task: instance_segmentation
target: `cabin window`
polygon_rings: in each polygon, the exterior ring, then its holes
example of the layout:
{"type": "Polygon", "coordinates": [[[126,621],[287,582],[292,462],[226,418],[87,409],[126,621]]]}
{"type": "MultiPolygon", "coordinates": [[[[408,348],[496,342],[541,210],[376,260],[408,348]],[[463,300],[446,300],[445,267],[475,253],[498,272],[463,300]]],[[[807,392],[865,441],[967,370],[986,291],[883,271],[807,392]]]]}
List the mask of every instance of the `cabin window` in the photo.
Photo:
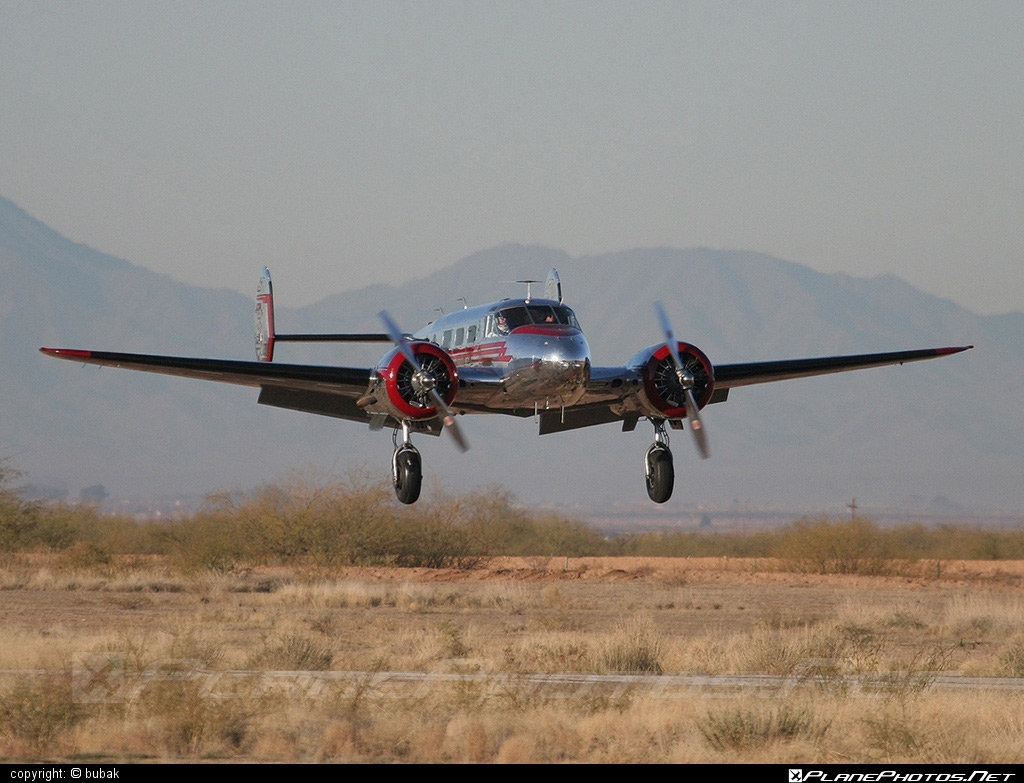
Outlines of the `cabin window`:
{"type": "Polygon", "coordinates": [[[441,344],[442,348],[448,349],[451,345],[452,335],[452,330],[445,330],[443,333],[442,342],[441,344]]]}
{"type": "Polygon", "coordinates": [[[465,334],[465,329],[462,327],[458,327],[455,332],[455,340],[454,344],[456,347],[462,345],[464,340],[465,334]]]}
{"type": "Polygon", "coordinates": [[[557,323],[554,311],[550,306],[542,305],[532,305],[527,308],[534,323],[539,324],[553,324],[557,323]]]}
{"type": "Polygon", "coordinates": [[[498,334],[506,334],[510,331],[519,327],[530,324],[531,320],[525,307],[509,307],[498,312],[496,319],[496,326],[498,334]]]}
{"type": "Polygon", "coordinates": [[[562,306],[555,306],[553,309],[559,323],[571,326],[575,328],[579,328],[579,325],[574,314],[569,308],[562,306]]]}
{"type": "Polygon", "coordinates": [[[471,344],[475,342],[478,328],[476,324],[469,326],[467,332],[467,342],[471,344]]]}

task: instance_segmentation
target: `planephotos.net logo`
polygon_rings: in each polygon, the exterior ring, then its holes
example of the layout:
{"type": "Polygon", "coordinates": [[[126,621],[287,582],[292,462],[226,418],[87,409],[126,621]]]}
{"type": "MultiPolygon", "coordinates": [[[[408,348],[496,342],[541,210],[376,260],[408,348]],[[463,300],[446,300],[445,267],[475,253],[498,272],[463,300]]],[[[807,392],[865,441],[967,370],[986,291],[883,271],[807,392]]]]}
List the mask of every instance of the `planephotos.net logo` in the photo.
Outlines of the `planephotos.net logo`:
{"type": "Polygon", "coordinates": [[[971,772],[929,773],[903,773],[893,770],[886,770],[870,773],[830,773],[820,770],[805,770],[797,768],[789,768],[788,783],[1004,783],[1012,779],[1017,773],[990,772],[986,770],[975,770],[971,772]]]}

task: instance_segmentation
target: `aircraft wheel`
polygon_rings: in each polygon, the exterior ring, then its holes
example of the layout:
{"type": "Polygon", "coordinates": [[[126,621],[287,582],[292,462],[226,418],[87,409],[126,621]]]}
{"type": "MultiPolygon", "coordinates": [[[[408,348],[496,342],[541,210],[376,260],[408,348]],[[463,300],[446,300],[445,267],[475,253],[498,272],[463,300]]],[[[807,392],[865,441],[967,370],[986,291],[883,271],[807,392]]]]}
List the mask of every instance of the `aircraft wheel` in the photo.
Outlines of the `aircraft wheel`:
{"type": "Polygon", "coordinates": [[[418,451],[410,447],[398,450],[394,455],[393,468],[393,483],[396,496],[401,503],[408,505],[416,502],[420,494],[422,480],[421,457],[418,451]]]}
{"type": "Polygon", "coordinates": [[[648,451],[646,457],[646,482],[648,495],[652,501],[659,504],[664,503],[670,499],[674,486],[674,471],[672,455],[669,449],[659,444],[654,444],[648,451]]]}

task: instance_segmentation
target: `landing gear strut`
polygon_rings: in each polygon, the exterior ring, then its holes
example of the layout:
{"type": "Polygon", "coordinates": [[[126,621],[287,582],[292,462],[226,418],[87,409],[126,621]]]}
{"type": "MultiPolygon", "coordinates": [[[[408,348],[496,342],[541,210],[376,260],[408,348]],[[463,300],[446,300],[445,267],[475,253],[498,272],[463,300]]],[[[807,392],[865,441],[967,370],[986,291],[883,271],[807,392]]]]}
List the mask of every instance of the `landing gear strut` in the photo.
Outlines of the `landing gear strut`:
{"type": "Polygon", "coordinates": [[[421,456],[417,449],[412,445],[409,438],[410,430],[408,422],[403,422],[403,444],[397,446],[393,455],[393,466],[392,477],[396,496],[401,503],[408,505],[416,502],[420,494],[422,479],[421,456]]]}
{"type": "Polygon", "coordinates": [[[674,471],[672,455],[669,446],[669,440],[663,421],[654,421],[655,441],[647,451],[645,459],[646,487],[650,499],[656,503],[664,503],[670,499],[674,486],[674,471]]]}

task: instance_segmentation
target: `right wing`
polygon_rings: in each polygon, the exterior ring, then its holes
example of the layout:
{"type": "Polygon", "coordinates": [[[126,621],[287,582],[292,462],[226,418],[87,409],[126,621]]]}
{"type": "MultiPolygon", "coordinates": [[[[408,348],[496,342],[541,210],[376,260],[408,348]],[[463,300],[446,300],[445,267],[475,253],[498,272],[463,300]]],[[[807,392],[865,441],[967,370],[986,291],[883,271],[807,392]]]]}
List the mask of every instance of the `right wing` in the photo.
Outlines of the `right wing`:
{"type": "Polygon", "coordinates": [[[40,348],[41,352],[49,356],[71,361],[256,387],[261,388],[258,403],[367,423],[371,417],[355,403],[368,390],[374,370],[368,369],[195,358],[66,349],[40,348]]]}

